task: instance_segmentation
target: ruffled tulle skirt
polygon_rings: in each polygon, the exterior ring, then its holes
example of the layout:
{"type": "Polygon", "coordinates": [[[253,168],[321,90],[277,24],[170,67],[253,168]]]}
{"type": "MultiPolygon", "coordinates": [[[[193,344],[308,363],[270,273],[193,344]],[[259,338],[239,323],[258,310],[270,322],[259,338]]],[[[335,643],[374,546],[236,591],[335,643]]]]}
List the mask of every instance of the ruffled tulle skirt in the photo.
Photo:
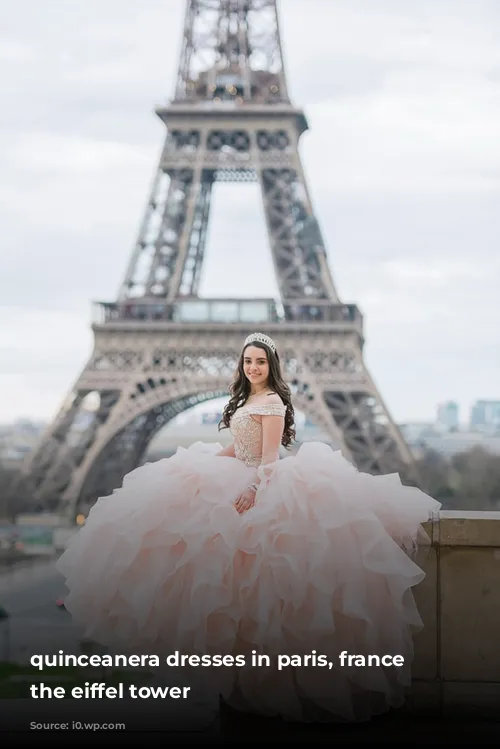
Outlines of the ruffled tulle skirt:
{"type": "Polygon", "coordinates": [[[258,494],[256,506],[239,516],[232,503],[255,479],[256,471],[235,458],[217,456],[220,444],[196,443],[169,458],[140,467],[125,477],[122,487],[95,503],[84,525],[57,563],[69,590],[65,606],[89,637],[116,650],[147,653],[244,654],[247,666],[211,668],[212,684],[234,708],[294,720],[363,720],[390,707],[400,706],[411,680],[413,633],[423,626],[411,590],[425,575],[407,552],[418,540],[422,525],[441,505],[418,489],[401,485],[398,475],[374,476],[360,473],[337,452],[320,442],[302,444],[296,455],[278,461],[258,494]],[[344,651],[352,655],[403,655],[405,664],[399,667],[342,665],[338,656],[344,651]],[[326,666],[304,665],[304,655],[325,655],[326,666]],[[271,665],[252,666],[252,654],[269,656],[271,665]],[[277,655],[296,656],[278,671],[277,655]]]}

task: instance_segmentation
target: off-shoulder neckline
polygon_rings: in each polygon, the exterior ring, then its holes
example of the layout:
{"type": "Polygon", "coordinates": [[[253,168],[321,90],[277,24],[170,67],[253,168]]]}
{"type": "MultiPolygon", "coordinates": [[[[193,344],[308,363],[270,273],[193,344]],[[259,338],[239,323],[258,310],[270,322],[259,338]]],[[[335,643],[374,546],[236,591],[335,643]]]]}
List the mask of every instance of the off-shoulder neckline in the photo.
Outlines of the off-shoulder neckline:
{"type": "Polygon", "coordinates": [[[267,404],[263,401],[258,402],[246,403],[245,403],[241,406],[238,408],[242,408],[261,407],[263,406],[268,407],[279,407],[286,408],[284,404],[280,401],[280,403],[275,403],[267,404]]]}

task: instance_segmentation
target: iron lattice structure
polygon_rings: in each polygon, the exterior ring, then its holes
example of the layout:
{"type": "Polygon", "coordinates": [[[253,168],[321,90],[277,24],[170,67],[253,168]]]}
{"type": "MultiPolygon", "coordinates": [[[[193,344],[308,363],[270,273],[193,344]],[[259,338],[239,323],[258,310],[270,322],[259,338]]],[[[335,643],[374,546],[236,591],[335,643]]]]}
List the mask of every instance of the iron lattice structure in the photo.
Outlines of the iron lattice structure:
{"type": "Polygon", "coordinates": [[[31,479],[35,500],[44,507],[82,511],[120,485],[124,475],[142,462],[151,438],[176,415],[197,403],[227,394],[243,338],[257,328],[271,335],[277,342],[297,408],[317,424],[360,470],[375,474],[397,472],[411,477],[414,460],[363,363],[363,321],[357,306],[341,303],[330,272],[325,246],[311,202],[298,150],[300,136],[308,127],[304,113],[290,102],[284,68],[276,0],[188,0],[174,97],[168,106],[155,110],[168,130],[142,223],[116,302],[95,304],[94,351],[61,410],[26,463],[25,472],[31,479]],[[202,299],[199,294],[213,184],[229,180],[235,182],[255,181],[260,185],[270,246],[279,290],[279,299],[202,299]]]}

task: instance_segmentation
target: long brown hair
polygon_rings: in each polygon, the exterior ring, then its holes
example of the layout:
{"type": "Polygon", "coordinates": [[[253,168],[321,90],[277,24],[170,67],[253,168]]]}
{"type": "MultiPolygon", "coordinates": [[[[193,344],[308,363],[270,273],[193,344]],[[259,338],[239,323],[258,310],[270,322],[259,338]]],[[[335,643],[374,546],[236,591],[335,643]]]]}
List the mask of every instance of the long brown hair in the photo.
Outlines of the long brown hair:
{"type": "Polygon", "coordinates": [[[225,428],[229,428],[231,418],[237,409],[244,404],[250,395],[250,383],[244,373],[243,365],[245,352],[248,346],[254,346],[266,351],[269,367],[268,386],[271,390],[279,395],[286,409],[284,428],[281,443],[284,447],[289,448],[296,436],[294,424],[294,410],[291,400],[291,392],[283,377],[278,353],[273,351],[269,346],[260,341],[250,341],[244,347],[239,358],[234,380],[230,387],[230,399],[223,411],[222,417],[218,427],[219,431],[225,428]]]}

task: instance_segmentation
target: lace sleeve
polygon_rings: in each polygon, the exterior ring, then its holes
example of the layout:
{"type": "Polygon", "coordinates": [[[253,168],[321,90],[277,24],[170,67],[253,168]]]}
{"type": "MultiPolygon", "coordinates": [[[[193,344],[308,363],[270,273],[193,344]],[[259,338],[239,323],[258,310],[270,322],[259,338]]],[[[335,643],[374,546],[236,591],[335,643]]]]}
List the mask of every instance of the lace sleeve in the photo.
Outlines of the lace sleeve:
{"type": "Polygon", "coordinates": [[[266,464],[262,464],[257,467],[257,477],[259,481],[258,485],[259,489],[264,489],[268,484],[274,471],[274,470],[278,463],[278,461],[274,461],[276,462],[266,464]]]}
{"type": "MultiPolygon", "coordinates": [[[[263,416],[276,416],[284,418],[286,411],[286,407],[282,404],[278,404],[269,404],[257,405],[250,409],[250,413],[263,416]]],[[[265,488],[269,482],[276,466],[278,465],[279,459],[276,461],[260,465],[257,469],[257,477],[259,481],[259,488],[265,488]]]]}

